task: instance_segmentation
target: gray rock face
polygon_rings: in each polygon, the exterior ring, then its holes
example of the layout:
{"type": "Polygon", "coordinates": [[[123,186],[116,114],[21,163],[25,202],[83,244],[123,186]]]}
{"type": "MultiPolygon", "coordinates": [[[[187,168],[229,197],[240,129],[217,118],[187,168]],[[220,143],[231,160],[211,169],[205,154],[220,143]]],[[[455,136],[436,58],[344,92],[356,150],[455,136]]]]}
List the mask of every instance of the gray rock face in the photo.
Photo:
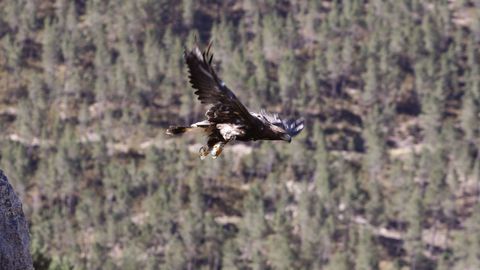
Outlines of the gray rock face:
{"type": "Polygon", "coordinates": [[[32,260],[29,250],[29,241],[30,241],[27,221],[26,220],[22,208],[22,204],[20,200],[9,183],[7,178],[0,169],[0,270],[17,270],[33,269],[32,260]]]}

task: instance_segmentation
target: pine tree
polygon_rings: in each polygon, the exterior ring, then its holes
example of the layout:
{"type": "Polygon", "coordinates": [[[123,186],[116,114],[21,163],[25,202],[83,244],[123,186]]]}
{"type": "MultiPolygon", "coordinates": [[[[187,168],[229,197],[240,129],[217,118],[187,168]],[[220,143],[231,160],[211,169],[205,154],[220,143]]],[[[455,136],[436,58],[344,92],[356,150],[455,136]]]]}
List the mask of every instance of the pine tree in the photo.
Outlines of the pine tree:
{"type": "MultiPolygon", "coordinates": [[[[226,240],[223,245],[222,248],[223,252],[222,261],[222,267],[225,269],[230,270],[234,270],[239,269],[237,261],[236,263],[237,252],[236,247],[234,243],[234,240],[226,240]]],[[[262,269],[261,267],[257,267],[258,270],[262,269]]],[[[256,268],[254,267],[252,266],[252,268],[256,268]]]]}
{"type": "Polygon", "coordinates": [[[282,60],[278,69],[278,79],[280,90],[280,94],[282,101],[282,103],[286,106],[291,103],[291,100],[295,92],[294,87],[298,79],[298,70],[296,67],[296,60],[292,51],[288,51],[282,60]]]}
{"type": "Polygon", "coordinates": [[[267,228],[267,225],[265,221],[264,205],[260,188],[258,184],[254,184],[251,188],[244,202],[244,215],[240,229],[239,236],[239,244],[242,251],[251,257],[251,267],[261,269],[265,264],[265,258],[261,251],[264,244],[264,239],[267,228]]]}
{"type": "Polygon", "coordinates": [[[378,66],[374,57],[369,57],[367,61],[367,70],[364,76],[365,87],[362,95],[362,99],[365,105],[369,105],[378,102],[379,85],[378,78],[378,66]]]}
{"type": "Polygon", "coordinates": [[[328,76],[331,84],[330,94],[335,94],[337,89],[336,89],[338,81],[340,77],[342,72],[341,59],[341,48],[335,40],[333,40],[327,44],[327,48],[325,57],[326,59],[326,68],[328,72],[328,76]]]}
{"type": "Polygon", "coordinates": [[[372,240],[372,236],[368,229],[363,228],[358,231],[359,235],[359,239],[356,250],[355,269],[364,270],[374,269],[378,269],[378,258],[376,252],[375,246],[372,240]]]}
{"type": "Polygon", "coordinates": [[[182,6],[183,10],[182,15],[183,21],[186,26],[191,26],[193,22],[195,10],[195,2],[191,0],[182,0],[182,6]]]}
{"type": "MultiPolygon", "coordinates": [[[[257,96],[257,98],[262,103],[268,99],[268,89],[269,83],[265,56],[263,53],[263,44],[262,35],[256,34],[253,41],[253,45],[254,47],[252,55],[253,58],[252,61],[255,66],[255,70],[256,88],[260,90],[254,95],[251,95],[251,97],[257,96]]],[[[251,102],[252,106],[254,104],[251,102]]]]}
{"type": "Polygon", "coordinates": [[[477,61],[478,57],[478,49],[476,50],[472,40],[469,38],[467,45],[468,66],[471,68],[470,73],[467,80],[467,87],[465,88],[465,92],[462,99],[462,107],[460,117],[461,123],[467,140],[471,141],[475,138],[478,131],[477,125],[474,124],[479,121],[478,115],[480,111],[479,107],[480,99],[480,79],[478,79],[478,74],[480,71],[480,66],[477,61]]]}
{"type": "Polygon", "coordinates": [[[406,220],[409,224],[407,230],[405,242],[406,242],[405,247],[407,251],[408,255],[410,259],[410,264],[412,268],[415,268],[417,264],[421,263],[422,257],[423,246],[422,241],[423,219],[424,210],[421,191],[419,187],[415,185],[405,209],[406,220]]]}
{"type": "Polygon", "coordinates": [[[166,245],[165,258],[165,262],[164,267],[167,269],[183,269],[186,267],[187,263],[186,252],[185,247],[182,243],[177,237],[178,236],[173,235],[169,240],[167,246],[166,245]]]}
{"type": "Polygon", "coordinates": [[[327,270],[343,270],[352,269],[350,265],[348,260],[348,256],[342,251],[338,251],[334,253],[329,262],[325,268],[327,270]]]}
{"type": "Polygon", "coordinates": [[[281,29],[282,25],[283,27],[283,22],[279,16],[273,13],[272,15],[271,13],[263,16],[262,25],[263,26],[262,30],[263,52],[267,60],[268,59],[272,59],[276,56],[278,57],[280,53],[279,48],[280,50],[281,44],[281,35],[280,37],[281,29]]]}
{"type": "Polygon", "coordinates": [[[314,175],[315,179],[315,187],[317,191],[318,199],[322,202],[328,203],[331,199],[332,185],[331,181],[330,168],[328,167],[329,161],[329,156],[326,148],[324,135],[319,124],[317,122],[314,127],[314,140],[316,143],[316,150],[314,158],[316,163],[314,175]]]}
{"type": "Polygon", "coordinates": [[[433,19],[430,15],[430,13],[427,13],[427,15],[423,17],[422,23],[422,27],[424,40],[424,46],[428,53],[429,52],[432,56],[436,56],[436,51],[437,51],[436,47],[439,42],[438,41],[439,37],[437,35],[437,31],[436,31],[433,19]]]}
{"type": "Polygon", "coordinates": [[[14,74],[14,79],[18,79],[19,73],[20,71],[19,66],[21,63],[21,58],[22,46],[16,40],[14,36],[10,34],[9,33],[6,37],[1,40],[0,39],[2,50],[4,51],[6,64],[5,62],[6,67],[5,68],[14,74]]]}
{"type": "Polygon", "coordinates": [[[221,245],[223,240],[223,236],[222,227],[218,226],[213,217],[210,213],[205,215],[205,250],[206,250],[209,269],[219,269],[221,265],[222,257],[222,252],[221,245]]]}
{"type": "Polygon", "coordinates": [[[55,82],[56,74],[56,66],[58,58],[58,51],[59,49],[57,41],[56,23],[52,19],[47,22],[43,33],[42,44],[42,63],[44,70],[44,75],[45,81],[50,89],[56,90],[55,82]]]}
{"type": "Polygon", "coordinates": [[[311,265],[318,256],[318,251],[321,245],[320,239],[318,231],[320,230],[320,216],[316,215],[316,209],[321,207],[315,207],[314,203],[315,195],[312,191],[308,189],[308,184],[304,184],[302,187],[302,194],[299,200],[298,207],[298,216],[297,214],[298,221],[297,221],[300,231],[300,242],[301,240],[300,249],[300,255],[302,259],[306,265],[311,265]]]}

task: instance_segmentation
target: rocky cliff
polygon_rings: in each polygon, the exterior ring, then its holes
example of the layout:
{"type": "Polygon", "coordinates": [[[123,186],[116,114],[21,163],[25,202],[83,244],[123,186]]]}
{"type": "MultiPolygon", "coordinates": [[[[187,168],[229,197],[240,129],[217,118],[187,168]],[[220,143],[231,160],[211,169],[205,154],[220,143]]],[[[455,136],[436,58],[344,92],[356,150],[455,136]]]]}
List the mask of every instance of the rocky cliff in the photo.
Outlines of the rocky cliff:
{"type": "Polygon", "coordinates": [[[10,270],[23,269],[33,269],[32,260],[29,251],[29,236],[28,225],[22,209],[22,204],[19,198],[14,191],[3,171],[0,170],[0,269],[10,270]]]}

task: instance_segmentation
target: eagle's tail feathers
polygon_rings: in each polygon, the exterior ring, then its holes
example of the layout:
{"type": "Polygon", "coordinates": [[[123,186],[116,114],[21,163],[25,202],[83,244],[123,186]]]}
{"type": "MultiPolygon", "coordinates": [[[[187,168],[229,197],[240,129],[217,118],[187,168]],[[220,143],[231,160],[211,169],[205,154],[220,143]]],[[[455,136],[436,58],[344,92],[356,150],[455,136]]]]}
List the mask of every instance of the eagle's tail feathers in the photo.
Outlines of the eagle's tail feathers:
{"type": "Polygon", "coordinates": [[[171,126],[166,130],[166,134],[169,135],[180,135],[188,131],[189,128],[190,130],[190,127],[176,126],[171,126]]]}

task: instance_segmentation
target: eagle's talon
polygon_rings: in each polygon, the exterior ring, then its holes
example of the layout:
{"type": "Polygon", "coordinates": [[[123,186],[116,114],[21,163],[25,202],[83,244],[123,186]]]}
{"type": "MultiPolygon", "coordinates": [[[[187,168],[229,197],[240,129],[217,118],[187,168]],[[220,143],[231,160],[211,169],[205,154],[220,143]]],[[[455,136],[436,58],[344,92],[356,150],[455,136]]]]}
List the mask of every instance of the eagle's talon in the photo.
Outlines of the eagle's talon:
{"type": "Polygon", "coordinates": [[[200,157],[201,158],[199,159],[204,160],[208,154],[208,150],[203,146],[199,149],[200,157]]]}
{"type": "Polygon", "coordinates": [[[224,144],[220,142],[220,143],[215,144],[212,149],[211,152],[212,158],[215,159],[220,155],[223,149],[224,144]]]}

